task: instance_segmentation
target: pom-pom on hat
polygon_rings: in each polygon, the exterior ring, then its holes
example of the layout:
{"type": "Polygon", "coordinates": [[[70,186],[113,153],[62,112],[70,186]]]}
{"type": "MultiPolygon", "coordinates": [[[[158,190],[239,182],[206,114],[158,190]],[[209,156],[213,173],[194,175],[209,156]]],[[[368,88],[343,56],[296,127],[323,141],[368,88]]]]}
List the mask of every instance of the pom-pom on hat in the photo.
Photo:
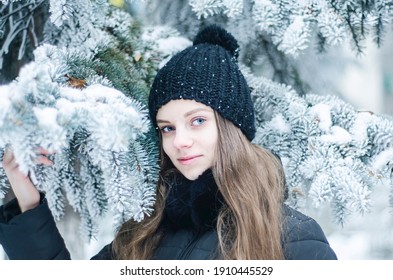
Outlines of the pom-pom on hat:
{"type": "Polygon", "coordinates": [[[156,115],[159,108],[171,100],[180,99],[190,99],[205,104],[218,112],[221,116],[230,121],[240,128],[247,138],[251,141],[255,135],[255,122],[254,109],[249,87],[237,64],[237,60],[239,49],[236,39],[228,32],[224,29],[216,25],[210,25],[198,33],[195,38],[192,46],[189,47],[172,57],[158,72],[153,83],[149,97],[149,111],[152,123],[156,126],[156,115]]]}

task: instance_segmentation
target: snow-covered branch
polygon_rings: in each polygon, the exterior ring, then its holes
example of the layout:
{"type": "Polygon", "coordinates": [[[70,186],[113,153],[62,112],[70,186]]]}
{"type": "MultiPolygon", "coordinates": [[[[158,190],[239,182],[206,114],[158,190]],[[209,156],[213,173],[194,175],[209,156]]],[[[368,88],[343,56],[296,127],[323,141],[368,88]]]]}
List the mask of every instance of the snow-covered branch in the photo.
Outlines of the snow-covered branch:
{"type": "Polygon", "coordinates": [[[370,194],[375,186],[385,179],[386,188],[391,188],[393,180],[393,154],[390,147],[393,141],[392,134],[393,120],[387,117],[377,115],[370,112],[359,111],[336,96],[322,96],[311,94],[300,97],[290,87],[272,82],[263,78],[255,78],[246,68],[243,72],[254,89],[255,106],[259,125],[255,142],[271,150],[281,157],[286,173],[286,179],[289,190],[289,203],[300,208],[307,198],[317,207],[324,203],[330,203],[337,222],[344,224],[349,214],[356,212],[361,214],[369,211],[372,205],[370,194]]]}
{"type": "Polygon", "coordinates": [[[361,52],[363,48],[362,43],[367,36],[372,36],[379,46],[383,39],[386,27],[392,24],[393,12],[393,3],[389,1],[335,1],[331,0],[315,1],[280,0],[255,0],[233,1],[216,0],[197,1],[189,0],[190,5],[199,19],[221,14],[228,16],[228,24],[250,20],[247,14],[243,12],[243,6],[250,7],[254,31],[256,33],[267,33],[279,49],[289,56],[296,57],[316,41],[320,45],[318,49],[323,49],[329,46],[341,45],[350,38],[357,51],[361,52]]]}

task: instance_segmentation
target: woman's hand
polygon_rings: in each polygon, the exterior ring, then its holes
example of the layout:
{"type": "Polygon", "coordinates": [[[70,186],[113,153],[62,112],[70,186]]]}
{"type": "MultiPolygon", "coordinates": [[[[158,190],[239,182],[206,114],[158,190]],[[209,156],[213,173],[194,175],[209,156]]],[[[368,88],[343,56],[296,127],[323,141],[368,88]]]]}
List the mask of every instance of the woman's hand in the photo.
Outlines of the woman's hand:
{"type": "MultiPolygon", "coordinates": [[[[29,176],[23,173],[19,170],[19,166],[16,162],[14,155],[11,149],[6,149],[3,158],[2,164],[9,181],[12,189],[18,201],[22,213],[30,209],[32,209],[39,205],[40,199],[40,195],[37,189],[32,182],[29,176]]],[[[51,165],[52,163],[45,155],[51,154],[49,152],[41,148],[38,149],[39,156],[36,161],[38,164],[51,165]]]]}

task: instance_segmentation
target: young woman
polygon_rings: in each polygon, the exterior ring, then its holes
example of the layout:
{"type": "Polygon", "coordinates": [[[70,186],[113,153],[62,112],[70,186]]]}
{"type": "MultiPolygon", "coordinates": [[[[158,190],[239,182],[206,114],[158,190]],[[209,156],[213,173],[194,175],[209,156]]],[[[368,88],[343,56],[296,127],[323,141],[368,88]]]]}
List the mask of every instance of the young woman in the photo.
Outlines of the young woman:
{"type": "MultiPolygon", "coordinates": [[[[149,112],[153,124],[157,129],[161,146],[160,172],[154,213],[140,222],[128,221],[121,226],[112,243],[104,247],[93,259],[336,259],[336,255],[330,246],[321,228],[316,221],[285,205],[284,176],[279,159],[267,150],[252,143],[255,133],[254,109],[249,88],[237,65],[238,45],[234,37],[222,28],[213,25],[206,28],[197,35],[192,46],[175,55],[156,75],[149,97],[149,112]]],[[[39,193],[30,180],[19,172],[11,151],[6,151],[3,160],[3,165],[17,199],[0,208],[0,242],[10,259],[69,259],[70,255],[58,231],[43,194],[39,193]]],[[[50,164],[43,149],[37,163],[50,164]]]]}

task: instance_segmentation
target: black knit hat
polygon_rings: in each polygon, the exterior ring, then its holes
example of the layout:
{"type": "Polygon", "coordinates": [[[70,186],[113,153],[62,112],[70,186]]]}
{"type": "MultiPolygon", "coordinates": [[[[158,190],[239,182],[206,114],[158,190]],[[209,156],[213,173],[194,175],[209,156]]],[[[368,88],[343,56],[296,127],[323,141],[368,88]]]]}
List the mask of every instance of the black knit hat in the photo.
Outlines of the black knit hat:
{"type": "Polygon", "coordinates": [[[229,120],[239,127],[245,135],[251,141],[255,135],[255,124],[254,109],[249,88],[244,77],[238,67],[237,62],[239,47],[235,38],[228,32],[224,29],[216,25],[210,25],[198,33],[194,40],[193,45],[189,47],[172,57],[158,72],[152,86],[149,97],[149,111],[152,123],[156,126],[156,115],[159,108],[171,100],[180,99],[191,99],[204,104],[215,110],[223,117],[229,120]]]}

